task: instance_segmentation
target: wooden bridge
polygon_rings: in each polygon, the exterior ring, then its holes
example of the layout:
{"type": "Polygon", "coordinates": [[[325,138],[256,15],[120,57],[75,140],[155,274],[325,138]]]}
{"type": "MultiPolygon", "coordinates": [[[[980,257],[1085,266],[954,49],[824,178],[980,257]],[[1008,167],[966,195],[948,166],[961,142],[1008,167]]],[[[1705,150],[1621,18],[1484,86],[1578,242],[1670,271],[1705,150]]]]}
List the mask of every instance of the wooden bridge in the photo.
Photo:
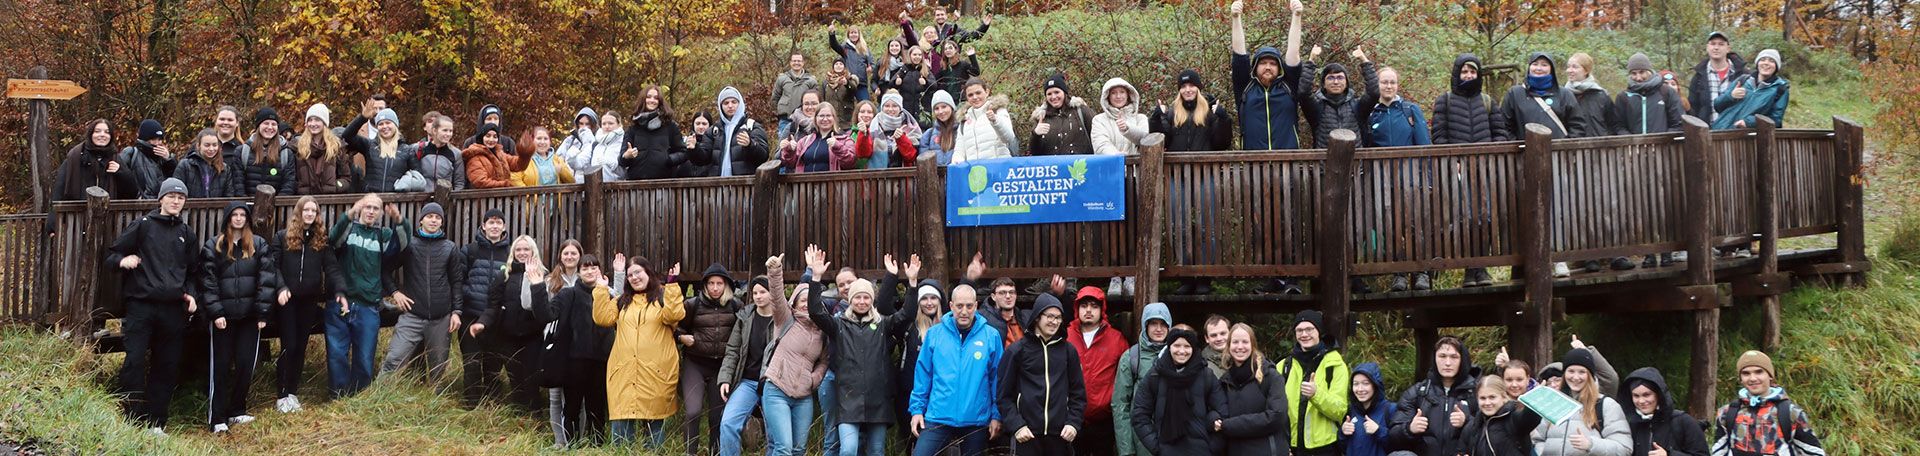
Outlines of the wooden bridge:
{"type": "MultiPolygon", "coordinates": [[[[603,259],[616,252],[697,266],[720,261],[742,279],[769,254],[798,256],[807,243],[820,244],[837,264],[877,268],[883,254],[918,253],[933,266],[931,277],[958,276],[973,252],[983,251],[995,277],[1037,278],[1057,274],[1086,278],[1137,276],[1140,285],[1133,309],[1159,299],[1187,318],[1201,312],[1270,313],[1315,308],[1325,311],[1333,338],[1344,337],[1353,311],[1405,310],[1424,353],[1443,327],[1506,325],[1514,357],[1541,364],[1550,359],[1551,324],[1565,313],[1688,312],[1695,318],[1692,411],[1705,413],[1711,407],[1720,309],[1737,301],[1762,303],[1769,343],[1778,339],[1778,296],[1801,279],[1830,279],[1850,284],[1868,269],[1862,231],[1862,127],[1837,117],[1832,130],[1785,130],[1765,120],[1755,129],[1713,132],[1690,116],[1684,133],[1550,141],[1545,129],[1535,125],[1524,142],[1356,150],[1351,132],[1337,132],[1330,150],[1165,153],[1156,134],[1127,165],[1128,221],[945,229],[944,171],[926,156],[914,168],[780,175],[771,163],[752,176],[604,183],[597,174],[574,185],[389,195],[410,218],[429,200],[446,207],[454,240],[470,239],[484,210],[505,211],[512,234],[532,234],[549,252],[563,239],[577,239],[603,259]],[[1512,280],[1478,288],[1350,295],[1349,276],[1511,266],[1512,280]],[[1155,285],[1162,278],[1311,276],[1316,286],[1306,295],[1160,296],[1155,285]],[[1687,251],[1684,265],[1552,278],[1551,263],[1687,251]],[[1713,248],[1758,242],[1752,257],[1716,258],[1713,248]],[[1805,249],[1780,253],[1777,243],[1788,240],[1805,249]]],[[[42,235],[47,214],[0,215],[0,318],[62,326],[80,335],[121,314],[114,280],[100,253],[122,227],[155,207],[151,201],[110,201],[100,193],[89,201],[52,204],[55,238],[42,235]]],[[[226,199],[189,201],[185,215],[203,236],[213,232],[226,199]]],[[[273,227],[293,213],[294,196],[256,200],[273,227]]],[[[359,195],[317,197],[329,221],[359,195]]]]}

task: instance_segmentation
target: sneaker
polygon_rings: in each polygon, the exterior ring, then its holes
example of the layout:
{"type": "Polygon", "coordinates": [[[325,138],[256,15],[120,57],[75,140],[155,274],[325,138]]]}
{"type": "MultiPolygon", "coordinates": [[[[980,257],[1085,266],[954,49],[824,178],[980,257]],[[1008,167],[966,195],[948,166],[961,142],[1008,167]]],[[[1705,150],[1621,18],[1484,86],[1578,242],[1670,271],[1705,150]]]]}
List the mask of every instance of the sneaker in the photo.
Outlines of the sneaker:
{"type": "Polygon", "coordinates": [[[1173,295],[1194,295],[1196,290],[1195,283],[1193,280],[1183,280],[1179,286],[1173,291],[1173,295]]]}
{"type": "Polygon", "coordinates": [[[1128,297],[1136,296],[1136,277],[1129,276],[1124,278],[1124,286],[1125,296],[1130,296],[1128,297]]]}
{"type": "Polygon", "coordinates": [[[1107,296],[1120,296],[1124,290],[1124,280],[1120,277],[1117,276],[1110,279],[1106,292],[1107,296]]]}
{"type": "Polygon", "coordinates": [[[1661,254],[1659,265],[1663,267],[1670,266],[1681,260],[1676,260],[1675,253],[1667,253],[1661,254]]]}
{"type": "Polygon", "coordinates": [[[1584,271],[1587,273],[1596,273],[1602,271],[1604,267],[1604,263],[1598,260],[1590,260],[1585,262],[1584,263],[1584,271]]]}
{"type": "Polygon", "coordinates": [[[1374,293],[1367,281],[1362,277],[1352,277],[1350,280],[1350,289],[1352,294],[1365,294],[1374,293]]]}
{"type": "Polygon", "coordinates": [[[1463,282],[1463,287],[1475,287],[1490,286],[1492,283],[1492,279],[1486,268],[1473,268],[1466,270],[1463,282]]]}
{"type": "Polygon", "coordinates": [[[1412,289],[1418,291],[1432,290],[1431,278],[1429,274],[1425,273],[1416,273],[1413,277],[1412,289]]]}
{"type": "Polygon", "coordinates": [[[280,413],[290,413],[290,409],[287,397],[283,397],[276,400],[275,405],[275,410],[280,413]]]}
{"type": "Polygon", "coordinates": [[[1660,266],[1660,255],[1646,255],[1641,263],[1640,267],[1652,269],[1660,266]]]}
{"type": "Polygon", "coordinates": [[[1635,263],[1624,257],[1616,257],[1611,261],[1610,268],[1616,271],[1623,271],[1632,270],[1637,267],[1635,263]]]}
{"type": "Polygon", "coordinates": [[[1207,295],[1211,294],[1213,290],[1209,280],[1202,279],[1202,280],[1197,281],[1197,285],[1193,288],[1191,294],[1196,295],[1207,295]]]}
{"type": "Polygon", "coordinates": [[[302,410],[302,406],[296,395],[289,395],[284,398],[288,404],[288,409],[286,413],[300,412],[302,410]]]}
{"type": "Polygon", "coordinates": [[[1288,279],[1276,279],[1281,294],[1294,295],[1304,294],[1301,288],[1295,281],[1288,279]]]}
{"type": "Polygon", "coordinates": [[[217,435],[218,434],[223,434],[229,432],[229,426],[226,424],[216,424],[212,426],[212,433],[217,435]]]}
{"type": "Polygon", "coordinates": [[[148,428],[147,432],[156,436],[161,437],[166,437],[169,435],[160,427],[153,427],[149,429],[148,428]]]}
{"type": "Polygon", "coordinates": [[[1673,262],[1677,263],[1686,262],[1688,258],[1688,252],[1683,250],[1684,251],[1677,251],[1672,253],[1670,257],[1673,262]]]}
{"type": "Polygon", "coordinates": [[[232,426],[237,426],[247,424],[255,421],[255,417],[248,415],[240,415],[228,419],[228,424],[232,426]]]}
{"type": "Polygon", "coordinates": [[[1553,277],[1560,278],[1565,278],[1570,276],[1571,272],[1567,264],[1563,262],[1556,262],[1553,267],[1553,277]]]}
{"type": "Polygon", "coordinates": [[[1403,292],[1409,290],[1409,281],[1407,276],[1403,274],[1397,274],[1392,276],[1388,290],[1390,292],[1403,292]]]}

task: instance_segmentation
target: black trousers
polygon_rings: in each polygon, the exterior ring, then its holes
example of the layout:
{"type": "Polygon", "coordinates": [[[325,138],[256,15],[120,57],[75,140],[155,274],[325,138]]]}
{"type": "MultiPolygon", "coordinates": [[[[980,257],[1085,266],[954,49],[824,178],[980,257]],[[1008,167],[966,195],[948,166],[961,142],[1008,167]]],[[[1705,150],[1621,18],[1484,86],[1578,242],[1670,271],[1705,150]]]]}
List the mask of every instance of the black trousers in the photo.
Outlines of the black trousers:
{"type": "Polygon", "coordinates": [[[243,319],[227,318],[227,329],[218,329],[210,322],[206,323],[209,333],[210,364],[208,373],[209,379],[208,425],[224,424],[230,418],[246,414],[246,403],[258,360],[260,337],[259,316],[243,319]]]}
{"type": "Polygon", "coordinates": [[[576,446],[605,441],[608,419],[608,394],[606,388],[606,359],[571,359],[566,385],[563,389],[565,414],[571,442],[576,446]]]}
{"type": "Polygon", "coordinates": [[[121,319],[126,356],[119,378],[119,389],[126,394],[125,410],[130,421],[145,427],[160,427],[165,423],[170,403],[178,378],[188,314],[183,301],[159,302],[129,300],[126,304],[126,315],[121,319]]]}
{"type": "Polygon", "coordinates": [[[538,361],[536,357],[542,341],[539,333],[522,336],[509,335],[503,328],[488,328],[477,338],[470,336],[463,330],[460,338],[463,366],[464,399],[470,408],[483,400],[506,398],[510,403],[544,415],[547,411],[545,394],[541,394],[532,377],[538,361]],[[501,381],[501,373],[507,374],[507,381],[501,381]]]}
{"type": "Polygon", "coordinates": [[[1072,443],[1076,454],[1083,456],[1113,456],[1116,452],[1116,439],[1112,421],[1107,421],[1085,423],[1087,428],[1077,430],[1078,434],[1072,443]]]}
{"type": "Polygon", "coordinates": [[[296,298],[285,305],[276,307],[275,312],[275,325],[280,334],[280,352],[276,366],[276,376],[279,398],[297,394],[304,372],[306,351],[312,334],[322,325],[323,302],[332,301],[328,299],[312,300],[303,300],[296,298]]]}

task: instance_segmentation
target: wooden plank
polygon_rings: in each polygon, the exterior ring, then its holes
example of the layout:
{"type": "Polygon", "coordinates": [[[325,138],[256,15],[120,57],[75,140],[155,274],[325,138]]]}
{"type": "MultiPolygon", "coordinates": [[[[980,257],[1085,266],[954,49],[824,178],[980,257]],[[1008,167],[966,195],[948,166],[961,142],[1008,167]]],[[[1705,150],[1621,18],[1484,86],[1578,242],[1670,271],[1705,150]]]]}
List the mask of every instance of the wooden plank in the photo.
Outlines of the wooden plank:
{"type": "MultiPolygon", "coordinates": [[[[1683,119],[1686,139],[1685,174],[1688,212],[1694,216],[1683,218],[1688,246],[1687,283],[1697,286],[1708,286],[1714,283],[1714,259],[1711,243],[1715,189],[1719,183],[1717,169],[1710,165],[1714,139],[1706,124],[1698,118],[1688,116],[1683,119]]],[[[1719,308],[1712,308],[1693,311],[1692,358],[1690,373],[1690,388],[1689,411],[1699,416],[1709,416],[1715,403],[1713,392],[1717,371],[1719,320],[1719,308]]]]}
{"type": "Polygon", "coordinates": [[[1550,242],[1547,235],[1555,224],[1555,188],[1552,183],[1554,153],[1550,130],[1541,124],[1527,124],[1526,149],[1522,153],[1522,166],[1517,204],[1520,269],[1515,275],[1524,279],[1524,300],[1510,309],[1516,318],[1509,329],[1509,346],[1519,347],[1510,355],[1540,365],[1551,358],[1551,304],[1553,299],[1550,242]]]}
{"type": "Polygon", "coordinates": [[[1351,130],[1339,129],[1330,134],[1331,144],[1325,161],[1321,192],[1323,204],[1318,232],[1320,270],[1314,292],[1320,297],[1318,303],[1325,317],[1323,332],[1329,340],[1344,340],[1349,308],[1350,291],[1347,285],[1353,253],[1350,231],[1352,205],[1351,199],[1353,184],[1354,150],[1357,146],[1357,137],[1351,130]]]}
{"type": "Polygon", "coordinates": [[[1162,247],[1165,223],[1166,178],[1164,174],[1165,137],[1160,133],[1151,133],[1140,142],[1140,157],[1137,175],[1138,210],[1134,213],[1144,227],[1137,237],[1139,259],[1137,263],[1134,315],[1141,315],[1146,303],[1157,301],[1162,260],[1162,247]]]}
{"type": "MultiPolygon", "coordinates": [[[[1790,288],[1791,283],[1778,273],[1778,241],[1779,235],[1778,192],[1776,142],[1776,121],[1764,116],[1757,116],[1757,136],[1754,144],[1755,166],[1753,183],[1756,197],[1754,203],[1754,224],[1760,233],[1758,256],[1760,263],[1760,276],[1767,277],[1758,286],[1761,298],[1762,312],[1762,348],[1770,351],[1779,347],[1780,327],[1780,304],[1778,293],[1790,288]]],[[[1735,285],[1736,296],[1741,295],[1742,287],[1735,285]]]]}
{"type": "Polygon", "coordinates": [[[921,248],[923,263],[933,268],[929,276],[944,284],[952,282],[948,280],[948,272],[954,267],[948,260],[945,218],[944,183],[936,157],[931,154],[919,156],[915,183],[919,191],[917,221],[928,237],[921,248]]]}
{"type": "MultiPolygon", "coordinates": [[[[1836,159],[1834,163],[1839,172],[1834,181],[1838,203],[1836,217],[1840,225],[1837,241],[1844,262],[1866,261],[1864,223],[1863,192],[1865,183],[1863,161],[1865,139],[1863,126],[1843,117],[1835,116],[1834,121],[1836,159]]],[[[1864,281],[1849,275],[1842,283],[1864,285],[1864,281]]]]}
{"type": "MultiPolygon", "coordinates": [[[[99,283],[110,280],[101,263],[104,256],[97,252],[104,252],[114,235],[110,233],[108,218],[111,214],[105,209],[110,195],[101,187],[90,187],[86,189],[87,199],[86,226],[96,227],[84,235],[79,252],[95,252],[95,254],[81,254],[76,258],[77,270],[85,274],[77,277],[75,295],[86,299],[73,300],[65,310],[60,326],[69,330],[78,338],[89,338],[93,331],[92,312],[98,296],[99,283]]],[[[107,265],[115,268],[119,265],[107,265]]]]}

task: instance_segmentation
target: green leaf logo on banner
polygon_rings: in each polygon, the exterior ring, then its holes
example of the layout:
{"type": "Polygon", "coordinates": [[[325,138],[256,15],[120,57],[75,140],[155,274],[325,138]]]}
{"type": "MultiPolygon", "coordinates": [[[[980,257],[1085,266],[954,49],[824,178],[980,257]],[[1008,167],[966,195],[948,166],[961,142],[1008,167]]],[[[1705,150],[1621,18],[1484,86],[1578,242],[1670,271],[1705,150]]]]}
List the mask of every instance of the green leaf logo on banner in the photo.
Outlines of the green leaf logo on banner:
{"type": "Polygon", "coordinates": [[[1077,159],[1069,167],[1070,174],[1072,178],[1077,183],[1083,184],[1086,182],[1087,162],[1085,159],[1077,159]]]}
{"type": "Polygon", "coordinates": [[[971,166],[968,172],[968,181],[970,190],[974,193],[979,193],[986,190],[988,183],[988,170],[982,166],[971,166]]]}

